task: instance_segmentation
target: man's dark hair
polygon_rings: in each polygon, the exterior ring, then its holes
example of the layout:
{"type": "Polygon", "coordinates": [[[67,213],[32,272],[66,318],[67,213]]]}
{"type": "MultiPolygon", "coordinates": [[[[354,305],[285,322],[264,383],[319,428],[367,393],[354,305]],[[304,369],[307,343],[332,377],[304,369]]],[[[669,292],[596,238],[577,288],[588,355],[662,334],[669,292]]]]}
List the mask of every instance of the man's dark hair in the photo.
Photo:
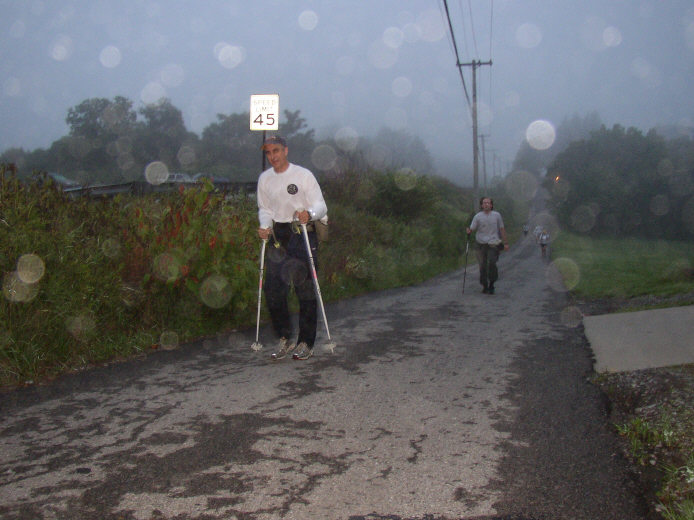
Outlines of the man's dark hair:
{"type": "Polygon", "coordinates": [[[479,200],[479,206],[481,210],[482,208],[482,206],[483,200],[488,199],[490,200],[492,211],[494,208],[493,198],[485,196],[479,200]]]}

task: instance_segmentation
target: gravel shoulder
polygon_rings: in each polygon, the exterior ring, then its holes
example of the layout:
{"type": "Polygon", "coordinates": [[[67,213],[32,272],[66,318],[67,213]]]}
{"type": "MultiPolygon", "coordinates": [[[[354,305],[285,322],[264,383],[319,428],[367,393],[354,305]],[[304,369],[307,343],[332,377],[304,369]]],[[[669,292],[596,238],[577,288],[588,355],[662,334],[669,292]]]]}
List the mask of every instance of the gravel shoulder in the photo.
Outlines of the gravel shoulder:
{"type": "MultiPolygon", "coordinates": [[[[694,364],[615,373],[597,374],[593,379],[593,383],[600,388],[607,398],[609,413],[625,457],[631,462],[634,478],[649,504],[654,518],[663,518],[663,505],[668,506],[694,496],[694,483],[690,474],[694,448],[694,379],[694,364]]],[[[580,308],[584,315],[597,315],[680,305],[694,304],[694,292],[670,297],[646,296],[629,299],[603,299],[587,300],[573,299],[573,304],[580,308]]]]}

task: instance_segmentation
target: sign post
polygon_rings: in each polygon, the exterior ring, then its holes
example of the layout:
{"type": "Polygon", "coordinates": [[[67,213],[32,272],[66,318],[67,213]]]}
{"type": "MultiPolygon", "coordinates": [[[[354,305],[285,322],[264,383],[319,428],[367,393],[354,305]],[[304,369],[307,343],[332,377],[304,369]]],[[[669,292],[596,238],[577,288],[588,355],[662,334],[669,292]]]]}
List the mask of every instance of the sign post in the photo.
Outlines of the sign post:
{"type": "MultiPolygon", "coordinates": [[[[250,102],[250,131],[263,131],[262,139],[264,143],[266,131],[277,131],[279,128],[279,94],[270,94],[268,95],[251,95],[250,102]]],[[[262,157],[262,171],[265,171],[265,155],[263,150],[262,157]]]]}

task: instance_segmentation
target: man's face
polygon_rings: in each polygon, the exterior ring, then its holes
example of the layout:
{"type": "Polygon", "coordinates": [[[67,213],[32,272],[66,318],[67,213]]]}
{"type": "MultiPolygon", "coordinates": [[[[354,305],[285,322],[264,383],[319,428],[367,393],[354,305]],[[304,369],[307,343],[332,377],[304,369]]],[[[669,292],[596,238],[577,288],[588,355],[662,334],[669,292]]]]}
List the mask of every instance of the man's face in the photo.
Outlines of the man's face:
{"type": "Polygon", "coordinates": [[[486,212],[491,211],[492,207],[492,203],[491,199],[487,198],[484,198],[482,201],[482,210],[486,212]]]}
{"type": "Polygon", "coordinates": [[[278,144],[265,144],[265,152],[267,159],[275,171],[282,172],[288,167],[288,148],[278,144]]]}

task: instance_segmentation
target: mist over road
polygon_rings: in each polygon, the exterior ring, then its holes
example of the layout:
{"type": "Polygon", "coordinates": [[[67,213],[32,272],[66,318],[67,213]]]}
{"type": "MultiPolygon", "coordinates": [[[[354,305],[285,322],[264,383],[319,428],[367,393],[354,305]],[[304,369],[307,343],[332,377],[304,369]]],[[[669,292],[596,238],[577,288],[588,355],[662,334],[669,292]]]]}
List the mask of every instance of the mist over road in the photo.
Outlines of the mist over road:
{"type": "Polygon", "coordinates": [[[603,519],[646,518],[617,451],[599,392],[587,382],[593,365],[580,325],[566,309],[566,295],[551,288],[535,240],[530,237],[502,255],[496,295],[480,294],[476,268],[468,268],[465,293],[461,294],[462,270],[415,287],[387,291],[326,305],[336,353],[319,352],[325,337],[320,327],[316,355],[306,362],[287,360],[273,363],[268,360],[274,339],[268,326],[261,330],[264,351],[251,352],[255,329],[232,334],[65,377],[46,387],[24,389],[0,396],[0,517],[4,519],[273,519],[424,518],[603,519]]]}

